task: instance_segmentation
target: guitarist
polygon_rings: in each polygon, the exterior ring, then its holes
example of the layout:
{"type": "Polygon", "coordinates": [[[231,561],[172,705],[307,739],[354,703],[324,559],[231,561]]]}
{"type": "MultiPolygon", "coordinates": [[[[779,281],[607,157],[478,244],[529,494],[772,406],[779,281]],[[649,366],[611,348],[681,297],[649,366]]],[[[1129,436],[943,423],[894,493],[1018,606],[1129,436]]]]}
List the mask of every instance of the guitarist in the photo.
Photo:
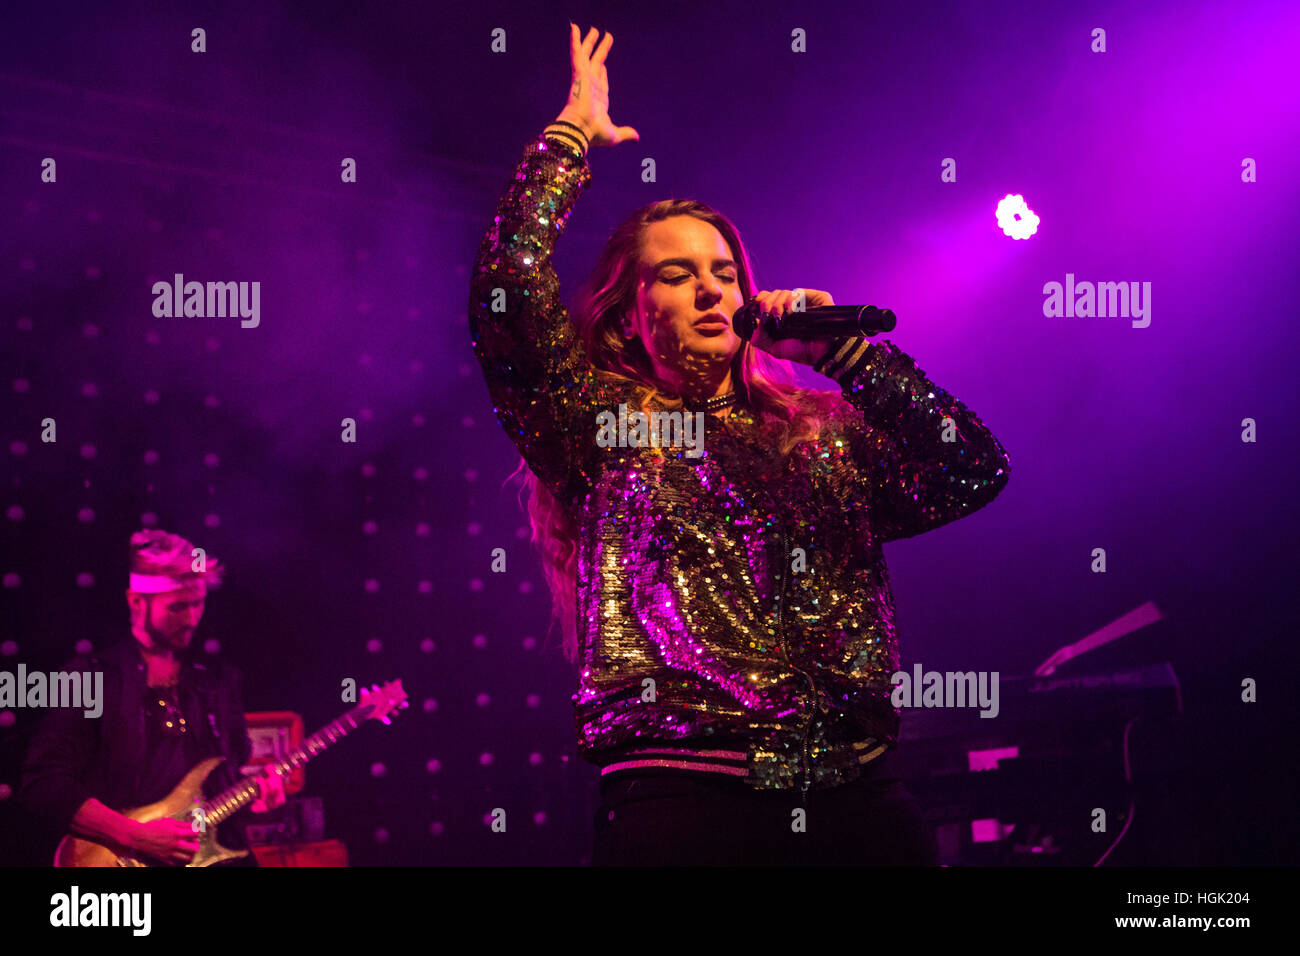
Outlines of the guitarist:
{"type": "MultiPolygon", "coordinates": [[[[140,531],[131,536],[130,582],[126,593],[132,637],[100,654],[74,658],[63,671],[104,671],[102,716],[88,719],[78,708],[53,709],[33,738],[22,772],[21,804],[59,829],[153,863],[186,864],[199,848],[196,824],[167,818],[148,822],[133,821],[116,810],[145,806],[166,797],[197,762],[213,755],[227,758],[205,782],[209,797],[235,783],[252,750],[242,706],[240,673],[232,666],[216,661],[201,664],[190,657],[192,636],[203,614],[207,589],[219,587],[225,569],[213,558],[193,559],[194,546],[183,538],[160,530],[140,531]]],[[[260,797],[250,808],[262,813],[285,803],[283,779],[271,771],[260,778],[260,797]]],[[[233,850],[247,848],[238,826],[222,829],[222,841],[233,850]]],[[[253,854],[225,865],[256,865],[253,854]]]]}

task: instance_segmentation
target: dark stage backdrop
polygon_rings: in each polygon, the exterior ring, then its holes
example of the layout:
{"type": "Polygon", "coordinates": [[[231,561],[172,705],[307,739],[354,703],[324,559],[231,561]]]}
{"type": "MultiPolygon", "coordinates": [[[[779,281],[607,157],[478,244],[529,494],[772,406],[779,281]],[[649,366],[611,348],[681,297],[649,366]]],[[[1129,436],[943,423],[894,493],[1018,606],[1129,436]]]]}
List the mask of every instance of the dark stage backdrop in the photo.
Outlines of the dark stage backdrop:
{"type": "MultiPolygon", "coordinates": [[[[1096,658],[1108,668],[1171,660],[1181,680],[1186,713],[1120,863],[1294,863],[1294,743],[1282,701],[1294,695],[1295,462],[1296,68],[1300,10],[1281,2],[1237,4],[764,4],[11,4],[0,41],[0,668],[55,669],[79,647],[127,638],[126,542],[141,526],[181,533],[229,565],[195,640],[243,669],[248,710],[298,710],[311,730],[342,713],[340,682],[403,679],[412,704],[389,728],[371,724],[308,767],[308,793],[324,799],[328,835],[345,841],[354,864],[580,864],[589,858],[596,772],[577,758],[571,700],[576,678],[548,624],[550,599],[509,474],[519,457],[497,423],[470,346],[465,307],[474,252],[525,145],[563,107],[568,78],[567,20],[612,31],[612,116],[639,129],[641,142],[592,152],[593,188],[581,198],[555,260],[563,288],[572,292],[623,215],[655,198],[696,197],[733,217],[756,258],[760,289],[814,288],[897,311],[896,342],[991,426],[1015,462],[1011,484],[991,506],[959,523],[888,547],[904,666],[1026,674],[1051,653],[1151,600],[1165,617],[1096,658]],[[1045,284],[1077,280],[1151,283],[1149,321],[1045,315],[1045,284]],[[153,284],[185,280],[259,283],[258,319],[155,317],[153,284]],[[1006,194],[1020,194],[1042,220],[1035,236],[1015,241],[998,229],[993,209],[1006,194]],[[493,834],[484,819],[496,806],[508,810],[508,833],[493,834]],[[1259,703],[1241,703],[1244,679],[1258,681],[1259,703]],[[1093,571],[1093,548],[1106,549],[1107,573],[1093,571]]],[[[53,842],[15,809],[19,761],[39,713],[15,708],[0,716],[0,863],[43,863],[53,842]]]]}

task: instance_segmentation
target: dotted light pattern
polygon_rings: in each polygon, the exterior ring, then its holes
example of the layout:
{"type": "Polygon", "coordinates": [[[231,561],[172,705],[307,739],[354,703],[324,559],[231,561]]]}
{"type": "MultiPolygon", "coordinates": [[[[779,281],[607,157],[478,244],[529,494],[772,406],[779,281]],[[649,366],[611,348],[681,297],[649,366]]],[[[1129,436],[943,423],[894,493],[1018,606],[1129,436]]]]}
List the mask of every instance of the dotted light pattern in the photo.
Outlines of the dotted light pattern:
{"type": "MultiPolygon", "coordinates": [[[[195,471],[195,456],[178,460],[175,444],[162,444],[139,451],[141,482],[130,490],[139,494],[139,523],[146,527],[200,526],[215,536],[228,522],[234,527],[246,527],[237,497],[217,495],[218,488],[229,489],[218,481],[225,460],[238,459],[240,449],[204,450],[198,458],[207,473],[200,472],[199,503],[190,514],[178,515],[168,496],[181,479],[195,471]]],[[[434,526],[426,519],[414,523],[393,519],[394,505],[372,488],[365,494],[360,516],[346,524],[355,536],[359,555],[350,594],[374,611],[395,594],[418,600],[439,596],[438,580],[423,568],[415,576],[395,574],[391,567],[384,567],[381,557],[396,538],[413,535],[419,538],[431,538],[434,526]]],[[[74,452],[84,498],[60,516],[45,515],[25,501],[14,500],[5,507],[5,520],[17,524],[54,519],[99,530],[98,515],[112,515],[116,504],[105,500],[103,490],[110,487],[110,469],[101,462],[117,450],[108,448],[115,436],[98,434],[82,441],[75,433],[65,438],[74,452]]],[[[174,418],[205,414],[193,426],[197,434],[221,434],[221,428],[210,427],[231,397],[222,388],[212,385],[222,377],[216,373],[197,385],[198,408],[183,406],[174,393],[150,383],[138,396],[140,407],[174,418]]],[[[383,629],[379,625],[356,637],[345,658],[354,665],[381,666],[402,650],[417,647],[432,668],[442,664],[434,638],[383,629]]],[[[476,677],[472,685],[452,682],[438,687],[456,687],[457,704],[484,710],[522,706],[533,711],[544,701],[539,693],[508,694],[483,684],[488,678],[476,677]]],[[[589,705],[583,740],[586,744],[619,727],[613,696],[604,694],[589,660],[584,671],[583,702],[589,705]]],[[[464,579],[454,596],[469,601],[513,601],[517,596],[532,597],[537,590],[533,581],[515,574],[504,588],[488,574],[475,574],[464,579]]],[[[472,649],[476,656],[537,650],[539,641],[527,634],[518,643],[491,639],[499,634],[466,633],[451,626],[437,635],[444,648],[472,649]]],[[[481,473],[478,467],[467,466],[462,469],[463,490],[480,512],[466,530],[471,546],[485,553],[493,535],[492,506],[476,502],[478,484],[490,484],[491,472],[481,473]]],[[[120,585],[101,569],[79,568],[68,574],[67,587],[95,593],[120,585]]],[[[567,216],[567,209],[558,208],[573,197],[547,187],[547,202],[535,221],[544,229],[553,228],[556,236],[567,216]]],[[[12,380],[12,392],[26,401],[51,402],[49,381],[25,374],[12,380]]],[[[524,278],[536,278],[543,259],[549,259],[550,248],[529,245],[534,235],[512,236],[526,252],[519,260],[524,278]]],[[[112,391],[108,380],[81,379],[66,386],[81,400],[100,403],[112,391]]],[[[1012,214],[1005,226],[1000,203],[999,224],[1019,239],[1035,233],[1039,218],[1026,208],[1012,214]]],[[[137,339],[145,351],[163,352],[176,346],[172,328],[166,326],[147,330],[137,339]]],[[[216,362],[229,351],[227,337],[203,332],[197,339],[204,361],[216,362]]],[[[86,347],[95,348],[120,330],[113,324],[86,323],[80,329],[86,347]]],[[[427,465],[417,464],[404,471],[417,495],[431,490],[436,476],[427,465]]],[[[352,357],[357,368],[371,374],[384,369],[386,359],[374,346],[352,357]]],[[[388,759],[369,762],[371,780],[386,785],[401,772],[396,762],[388,759]]],[[[84,262],[79,267],[81,278],[90,283],[100,283],[115,276],[106,262],[84,262]]],[[[8,444],[15,467],[31,461],[37,447],[14,436],[8,444]]],[[[367,825],[374,844],[393,843],[394,823],[374,819],[367,825]]],[[[354,417],[365,426],[378,423],[389,413],[378,403],[359,407],[354,417]]],[[[362,298],[353,304],[356,315],[368,322],[385,313],[384,305],[362,298]]],[[[4,569],[3,586],[12,590],[21,590],[34,568],[4,569]]],[[[477,750],[479,767],[487,771],[507,765],[497,751],[477,750]]],[[[19,256],[17,270],[35,276],[43,266],[32,253],[19,256]]],[[[538,169],[553,180],[556,171],[540,163],[525,170],[519,181],[537,186],[547,180],[529,179],[538,169]]],[[[925,390],[926,380],[917,371],[917,384],[928,402],[937,406],[951,398],[945,393],[925,390]]],[[[367,462],[357,471],[365,481],[375,483],[385,462],[367,462]]],[[[520,810],[520,816],[542,827],[550,818],[547,809],[520,810]]],[[[885,625],[875,642],[883,659],[892,651],[890,628],[885,625]]],[[[416,411],[403,419],[412,429],[429,431],[426,415],[416,411]]],[[[423,695],[423,711],[430,721],[439,720],[437,698],[423,695]]],[[[677,607],[667,588],[661,605],[651,611],[670,617],[677,607]]],[[[32,316],[20,316],[14,325],[19,333],[31,333],[39,326],[32,316]]],[[[525,763],[535,769],[548,765],[542,752],[529,749],[525,763]]],[[[144,224],[148,231],[161,235],[173,225],[152,217],[144,224]]],[[[692,589],[700,593],[721,591],[716,580],[705,579],[702,585],[692,581],[692,589]]],[[[443,836],[447,824],[440,818],[426,823],[430,836],[443,836]]],[[[443,772],[442,758],[422,756],[430,774],[443,772]]],[[[735,671],[724,674],[731,687],[740,687],[750,678],[735,671]]],[[[202,644],[206,654],[220,654],[221,642],[211,637],[202,644]]],[[[411,376],[423,373],[424,362],[410,358],[405,366],[411,376]]],[[[86,210],[86,221],[95,225],[107,222],[99,210],[86,210]]],[[[459,421],[466,432],[478,427],[474,415],[464,414],[459,421]]],[[[213,225],[204,237],[211,242],[222,242],[223,231],[213,225]]],[[[678,645],[671,649],[678,663],[695,664],[678,645]]],[[[662,544],[648,533],[634,542],[639,547],[662,544]]],[[[847,452],[838,442],[824,457],[835,460],[847,452]]],[[[370,250],[356,249],[357,263],[370,262],[370,250]]],[[[466,363],[457,370],[464,380],[476,374],[466,363]]],[[[94,643],[82,637],[75,646],[80,651],[91,649],[94,643]]],[[[428,671],[410,679],[413,687],[422,679],[432,684],[428,671]]],[[[726,497],[738,489],[719,486],[712,489],[726,497]]],[[[527,529],[515,528],[515,541],[527,539],[527,529]]],[[[697,660],[705,657],[705,648],[689,649],[697,660]]],[[[411,307],[407,319],[422,319],[418,309],[411,307]]],[[[0,798],[9,796],[8,786],[0,783],[0,798]]],[[[17,645],[7,641],[8,654],[17,654],[17,645]]],[[[852,365],[853,372],[871,368],[871,364],[852,365]]],[[[143,431],[157,430],[157,417],[143,431]]],[[[979,449],[972,446],[971,459],[980,458],[979,449]]],[[[515,192],[521,208],[532,209],[515,192]]],[[[978,420],[972,418],[962,424],[978,427],[978,420]]],[[[976,494],[975,481],[963,493],[976,494]]],[[[669,693],[673,684],[665,680],[662,690],[669,693]]],[[[671,729],[687,730],[686,721],[671,729]]],[[[533,201],[541,205],[542,189],[533,201]]],[[[559,183],[567,189],[576,180],[559,183]]],[[[567,755],[561,755],[560,765],[568,763],[567,755]]],[[[715,570],[725,577],[720,561],[715,570]]],[[[421,264],[407,261],[408,270],[421,264]]],[[[512,561],[522,552],[511,550],[512,561]]],[[[160,277],[147,276],[149,284],[160,277]]]]}
{"type": "MultiPolygon", "coordinates": [[[[50,528],[64,536],[82,532],[74,551],[84,560],[68,568],[57,586],[86,595],[78,608],[107,607],[110,613],[85,614],[89,618],[124,617],[121,528],[164,528],[184,535],[234,567],[235,595],[273,596],[280,583],[268,577],[262,587],[246,557],[259,496],[222,493],[259,462],[248,460],[244,422],[223,419],[230,378],[220,363],[250,342],[236,333],[198,333],[162,319],[136,331],[135,345],[121,342],[124,324],[115,317],[78,325],[76,366],[93,370],[73,379],[28,369],[8,379],[23,420],[56,419],[59,441],[49,445],[26,434],[1,436],[10,472],[0,514],[16,541],[50,528]],[[186,361],[192,395],[168,381],[149,381],[153,356],[165,354],[186,361]],[[73,499],[33,496],[44,471],[74,466],[73,499]],[[113,347],[134,349],[124,389],[113,347]],[[78,410],[101,407],[94,430],[78,426],[78,410]],[[124,501],[134,502],[135,514],[123,514],[124,501]],[[232,534],[217,536],[229,522],[232,534]]],[[[412,577],[382,560],[408,540],[426,542],[426,551],[445,546],[432,516],[446,509],[444,478],[428,463],[415,462],[390,477],[415,489],[410,495],[385,484],[387,461],[379,457],[358,462],[356,594],[386,601],[385,592],[400,586],[422,602],[421,620],[430,622],[430,608],[449,601],[444,573],[432,566],[412,577]]],[[[536,637],[514,631],[510,642],[492,642],[498,630],[463,632],[437,618],[435,635],[389,633],[361,635],[352,654],[330,653],[344,669],[383,667],[386,676],[405,676],[409,687],[451,689],[460,702],[491,712],[497,727],[525,708],[536,709],[543,697],[512,686],[498,694],[486,674],[475,691],[435,670],[448,664],[439,649],[450,648],[508,656],[541,647],[536,637]],[[412,674],[399,660],[424,659],[430,669],[412,674]],[[513,702],[495,709],[494,698],[513,702]]],[[[400,793],[403,768],[423,765],[430,777],[454,775],[457,791],[499,791],[522,770],[542,773],[546,762],[523,733],[518,750],[482,749],[494,731],[484,721],[478,747],[458,756],[453,735],[438,732],[439,699],[414,695],[411,710],[432,722],[426,739],[437,742],[437,757],[406,745],[383,760],[368,760],[363,746],[345,758],[359,761],[376,792],[400,793]]],[[[13,638],[0,642],[0,653],[11,662],[38,652],[60,661],[127,636],[110,624],[94,628],[94,638],[52,633],[25,650],[13,638]]],[[[511,548],[512,575],[478,576],[474,584],[490,609],[506,610],[503,600],[535,593],[536,566],[523,548],[511,548]]],[[[347,823],[377,845],[397,850],[389,799],[364,805],[347,823]]],[[[477,413],[464,410],[410,413],[406,420],[411,433],[427,443],[450,422],[476,438],[477,413]]],[[[528,539],[515,513],[502,528],[500,508],[479,506],[465,540],[493,537],[499,545],[528,539]]],[[[57,319],[35,312],[14,318],[7,334],[15,337],[15,355],[37,355],[57,319]]],[[[34,563],[0,568],[0,587],[22,594],[46,573],[34,563]]],[[[222,655],[224,641],[204,633],[225,593],[213,591],[197,646],[203,655],[222,655]]],[[[468,817],[430,819],[423,824],[430,838],[467,831],[468,817]]],[[[293,688],[291,706],[320,710],[321,684],[293,688]]],[[[261,668],[256,646],[232,644],[232,660],[249,674],[261,668]]],[[[91,283],[122,279],[117,265],[88,265],[81,272],[91,283]]],[[[471,499],[484,474],[480,461],[456,469],[471,499]]],[[[518,818],[543,827],[556,818],[549,810],[521,804],[518,818]]],[[[17,765],[0,767],[0,801],[12,797],[17,765]]],[[[28,714],[0,710],[0,731],[19,732],[28,714]]],[[[357,422],[375,423],[388,413],[377,406],[357,409],[357,422]]],[[[369,353],[358,356],[358,366],[381,374],[384,358],[369,353]]],[[[185,225],[150,219],[146,231],[160,236],[185,225]]],[[[415,378],[425,373],[426,362],[404,357],[401,369],[415,378]]],[[[21,274],[38,275],[43,264],[28,256],[17,265],[21,274]]],[[[464,361],[453,366],[456,377],[472,383],[475,369],[464,361]]],[[[141,273],[128,281],[148,286],[169,276],[141,273]]],[[[428,321],[422,310],[412,307],[405,313],[411,321],[428,321]]],[[[482,400],[471,385],[463,400],[477,405],[482,400]]],[[[287,688],[293,684],[291,673],[269,681],[287,688]]],[[[567,709],[567,697],[551,694],[556,709],[567,709]]],[[[479,614],[476,629],[492,621],[492,614],[479,614]]],[[[39,219],[40,205],[30,202],[27,213],[39,219]]],[[[112,223],[93,210],[87,221],[112,223]]],[[[99,312],[109,315],[116,302],[110,298],[99,312]]],[[[460,502],[463,511],[474,512],[476,501],[460,502]]],[[[502,620],[517,625],[516,613],[505,613],[502,620]]],[[[219,229],[205,238],[219,242],[219,229]]],[[[464,282],[466,265],[455,269],[464,282]]]]}

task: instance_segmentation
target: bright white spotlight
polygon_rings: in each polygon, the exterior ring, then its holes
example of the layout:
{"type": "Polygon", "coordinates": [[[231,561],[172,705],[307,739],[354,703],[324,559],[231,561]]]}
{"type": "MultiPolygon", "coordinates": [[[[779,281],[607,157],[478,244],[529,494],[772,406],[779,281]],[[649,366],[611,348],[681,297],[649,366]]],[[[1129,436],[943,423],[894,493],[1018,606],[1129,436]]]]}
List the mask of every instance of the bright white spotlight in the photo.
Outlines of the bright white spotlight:
{"type": "Polygon", "coordinates": [[[1006,235],[1017,240],[1026,239],[1035,234],[1041,220],[1026,204],[1022,195],[1017,194],[1013,195],[1009,194],[1000,201],[996,209],[996,214],[998,225],[1006,235]]]}

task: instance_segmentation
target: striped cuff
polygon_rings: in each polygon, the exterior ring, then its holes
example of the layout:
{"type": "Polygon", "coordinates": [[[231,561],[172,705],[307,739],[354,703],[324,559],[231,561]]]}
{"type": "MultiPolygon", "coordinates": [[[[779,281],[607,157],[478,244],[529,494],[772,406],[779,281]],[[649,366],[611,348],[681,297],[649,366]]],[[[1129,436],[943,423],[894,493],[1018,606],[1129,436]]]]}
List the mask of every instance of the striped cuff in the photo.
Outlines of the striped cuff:
{"type": "MultiPolygon", "coordinates": [[[[654,768],[664,768],[740,778],[750,777],[746,751],[717,749],[694,749],[668,745],[624,751],[603,764],[599,774],[603,776],[627,770],[654,768]]],[[[831,758],[831,766],[841,770],[854,766],[861,767],[868,765],[887,752],[887,745],[872,737],[846,745],[840,745],[827,755],[831,758]]]]}
{"type": "Polygon", "coordinates": [[[601,770],[602,776],[622,770],[661,767],[740,777],[747,776],[747,753],[742,751],[711,749],[691,749],[666,746],[659,748],[650,748],[626,751],[613,761],[604,765],[601,770]]]}
{"type": "Polygon", "coordinates": [[[847,387],[865,362],[870,351],[868,340],[863,336],[842,337],[833,341],[825,354],[813,367],[815,371],[835,380],[842,386],[847,387]]]}
{"type": "Polygon", "coordinates": [[[586,152],[576,135],[556,127],[548,127],[543,132],[542,137],[551,145],[565,148],[576,156],[585,160],[586,152]]]}

